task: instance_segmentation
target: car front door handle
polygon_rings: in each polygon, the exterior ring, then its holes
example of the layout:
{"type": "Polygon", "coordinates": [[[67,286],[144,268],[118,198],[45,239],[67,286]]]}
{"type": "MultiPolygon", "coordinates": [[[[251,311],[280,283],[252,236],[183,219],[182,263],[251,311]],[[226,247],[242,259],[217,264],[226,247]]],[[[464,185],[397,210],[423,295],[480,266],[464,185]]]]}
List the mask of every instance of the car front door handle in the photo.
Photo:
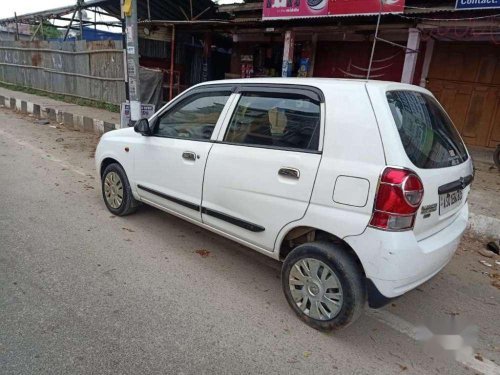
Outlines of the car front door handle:
{"type": "Polygon", "coordinates": [[[286,168],[281,168],[278,173],[278,175],[291,178],[298,179],[300,178],[300,172],[298,169],[285,167],[286,168]]]}
{"type": "Polygon", "coordinates": [[[196,153],[190,151],[186,151],[182,153],[182,158],[187,160],[194,161],[196,160],[196,153]]]}

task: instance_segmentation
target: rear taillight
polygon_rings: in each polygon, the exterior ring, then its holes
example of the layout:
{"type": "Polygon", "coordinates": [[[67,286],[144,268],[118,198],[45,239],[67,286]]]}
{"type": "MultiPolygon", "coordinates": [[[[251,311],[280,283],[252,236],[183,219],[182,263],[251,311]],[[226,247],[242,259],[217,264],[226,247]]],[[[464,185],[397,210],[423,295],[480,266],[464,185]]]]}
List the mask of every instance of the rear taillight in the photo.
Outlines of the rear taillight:
{"type": "Polygon", "coordinates": [[[375,200],[374,211],[370,222],[370,226],[380,229],[392,231],[398,231],[409,230],[413,228],[416,215],[423,198],[424,190],[422,182],[418,176],[411,170],[389,167],[384,170],[380,179],[379,186],[375,200]]]}

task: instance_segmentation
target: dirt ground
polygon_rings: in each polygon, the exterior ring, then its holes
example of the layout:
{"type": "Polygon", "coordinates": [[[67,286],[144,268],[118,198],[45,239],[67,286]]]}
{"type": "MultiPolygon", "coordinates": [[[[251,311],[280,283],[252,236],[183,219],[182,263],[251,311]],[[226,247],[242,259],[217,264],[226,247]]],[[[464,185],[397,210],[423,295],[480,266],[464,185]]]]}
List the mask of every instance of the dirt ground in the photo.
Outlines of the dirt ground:
{"type": "Polygon", "coordinates": [[[500,171],[495,167],[493,163],[486,163],[479,161],[475,161],[475,178],[469,198],[470,209],[472,213],[493,217],[500,219],[500,171]]]}
{"type": "MultiPolygon", "coordinates": [[[[450,264],[434,278],[380,310],[366,310],[358,323],[335,335],[324,335],[299,324],[284,301],[279,281],[279,263],[150,207],[142,207],[136,215],[121,219],[110,215],[103,205],[93,159],[99,137],[63,128],[57,124],[35,125],[33,118],[2,109],[0,125],[0,175],[9,179],[0,193],[4,204],[0,210],[0,245],[4,245],[0,259],[0,283],[11,300],[0,320],[0,341],[9,343],[7,363],[14,373],[54,373],[55,367],[75,372],[139,373],[143,371],[163,373],[176,372],[188,364],[183,373],[218,372],[258,373],[262,372],[287,373],[454,374],[487,373],[455,363],[442,362],[425,352],[409,333],[427,319],[445,319],[458,316],[478,326],[478,344],[473,346],[476,360],[500,364],[500,327],[498,323],[500,258],[480,255],[488,240],[466,234],[450,264]],[[38,329],[41,323],[53,330],[50,337],[38,329]],[[41,358],[34,356],[30,348],[40,348],[41,358]]],[[[479,167],[472,192],[491,196],[492,203],[498,191],[498,172],[479,167]]]]}
{"type": "MultiPolygon", "coordinates": [[[[48,124],[42,125],[37,125],[42,128],[47,127],[54,130],[46,133],[47,138],[52,138],[61,146],[59,150],[66,154],[70,150],[80,152],[87,158],[94,158],[96,148],[101,136],[93,133],[81,132],[77,130],[68,129],[61,124],[54,122],[49,122],[48,124]]],[[[36,122],[35,118],[31,115],[16,113],[16,116],[21,119],[32,122],[36,122]]],[[[46,144],[41,138],[38,142],[41,144],[46,144]]],[[[53,151],[57,149],[57,147],[52,147],[53,151]]]]}
{"type": "Polygon", "coordinates": [[[464,236],[462,240],[453,262],[448,266],[451,273],[455,273],[460,276],[463,280],[473,284],[490,285],[500,289],[500,255],[494,255],[490,258],[480,254],[480,250],[486,250],[487,239],[477,237],[468,232],[464,236]]]}

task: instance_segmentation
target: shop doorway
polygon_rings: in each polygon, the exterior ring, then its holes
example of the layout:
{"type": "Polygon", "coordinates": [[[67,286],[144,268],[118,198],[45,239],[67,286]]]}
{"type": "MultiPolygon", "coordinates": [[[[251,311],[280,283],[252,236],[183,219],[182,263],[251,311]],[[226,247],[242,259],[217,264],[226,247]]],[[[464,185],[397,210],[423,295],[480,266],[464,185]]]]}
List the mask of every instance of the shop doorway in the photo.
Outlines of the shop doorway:
{"type": "Polygon", "coordinates": [[[436,96],[448,112],[462,136],[468,145],[487,147],[496,147],[500,142],[500,49],[497,44],[470,42],[466,43],[452,42],[436,42],[430,68],[427,79],[427,86],[436,96]]]}
{"type": "MultiPolygon", "coordinates": [[[[314,77],[366,79],[372,46],[372,42],[338,42],[320,41],[318,44],[314,72],[314,77]]],[[[405,58],[405,52],[402,48],[380,43],[377,46],[374,58],[372,70],[370,77],[374,79],[400,82],[405,58]]]]}

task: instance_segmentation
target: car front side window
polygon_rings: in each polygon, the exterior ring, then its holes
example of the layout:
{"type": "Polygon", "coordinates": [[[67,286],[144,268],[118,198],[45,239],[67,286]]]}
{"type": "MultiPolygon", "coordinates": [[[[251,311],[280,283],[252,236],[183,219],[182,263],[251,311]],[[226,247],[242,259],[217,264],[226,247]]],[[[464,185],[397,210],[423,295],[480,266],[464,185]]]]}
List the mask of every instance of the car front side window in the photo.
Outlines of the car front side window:
{"type": "Polygon", "coordinates": [[[177,138],[193,140],[209,140],[211,137],[216,124],[231,93],[224,91],[204,92],[194,94],[183,100],[158,118],[154,131],[154,136],[173,138],[177,138]]]}

